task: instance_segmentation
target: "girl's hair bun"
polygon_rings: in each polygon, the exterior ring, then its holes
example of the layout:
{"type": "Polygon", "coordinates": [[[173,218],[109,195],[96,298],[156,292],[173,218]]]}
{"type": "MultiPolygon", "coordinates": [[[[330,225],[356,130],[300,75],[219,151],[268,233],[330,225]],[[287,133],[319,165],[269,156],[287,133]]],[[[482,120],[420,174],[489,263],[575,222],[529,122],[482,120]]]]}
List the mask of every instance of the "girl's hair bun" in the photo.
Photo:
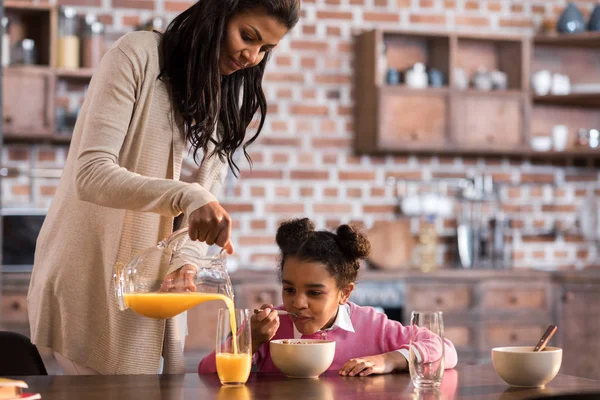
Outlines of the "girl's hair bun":
{"type": "Polygon", "coordinates": [[[346,224],[338,226],[336,233],[337,235],[336,240],[339,246],[349,259],[356,260],[365,258],[369,255],[371,248],[370,243],[366,237],[362,233],[352,226],[346,224]]]}
{"type": "Polygon", "coordinates": [[[281,250],[286,254],[295,253],[310,236],[314,231],[315,225],[307,218],[300,219],[294,219],[283,222],[277,230],[276,241],[281,250]]]}

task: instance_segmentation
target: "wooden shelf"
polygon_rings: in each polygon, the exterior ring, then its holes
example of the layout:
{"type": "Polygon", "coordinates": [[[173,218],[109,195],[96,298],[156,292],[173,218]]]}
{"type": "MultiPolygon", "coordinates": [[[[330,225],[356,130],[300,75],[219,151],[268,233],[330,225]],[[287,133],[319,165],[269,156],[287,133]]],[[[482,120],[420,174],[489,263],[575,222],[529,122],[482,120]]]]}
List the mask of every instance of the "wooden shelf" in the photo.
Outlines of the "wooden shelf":
{"type": "Polygon", "coordinates": [[[85,79],[91,79],[95,69],[91,68],[67,69],[69,68],[55,68],[56,74],[59,78],[85,79]]]}
{"type": "Polygon", "coordinates": [[[41,143],[64,144],[70,144],[72,137],[64,134],[54,134],[50,135],[42,134],[11,134],[5,133],[3,136],[3,143],[41,143]]]}
{"type": "Polygon", "coordinates": [[[54,6],[51,4],[36,4],[23,1],[7,0],[4,3],[4,8],[10,10],[36,11],[48,12],[52,10],[54,6]]]}
{"type": "Polygon", "coordinates": [[[407,95],[413,94],[426,95],[445,95],[450,93],[450,89],[447,87],[440,87],[416,88],[411,88],[404,85],[384,85],[379,88],[384,93],[390,94],[407,95]]]}
{"type": "Polygon", "coordinates": [[[456,89],[452,89],[453,94],[462,94],[470,96],[474,96],[497,97],[519,97],[524,95],[524,92],[520,90],[499,90],[485,91],[474,89],[468,89],[464,90],[456,89]]]}
{"type": "Polygon", "coordinates": [[[534,37],[533,41],[535,45],[540,45],[564,47],[596,48],[600,48],[600,32],[583,32],[585,33],[569,34],[557,34],[539,35],[534,37]]]}
{"type": "Polygon", "coordinates": [[[535,96],[533,98],[534,103],[539,104],[565,106],[591,108],[600,108],[600,93],[575,93],[567,95],[557,95],[535,96]]]}

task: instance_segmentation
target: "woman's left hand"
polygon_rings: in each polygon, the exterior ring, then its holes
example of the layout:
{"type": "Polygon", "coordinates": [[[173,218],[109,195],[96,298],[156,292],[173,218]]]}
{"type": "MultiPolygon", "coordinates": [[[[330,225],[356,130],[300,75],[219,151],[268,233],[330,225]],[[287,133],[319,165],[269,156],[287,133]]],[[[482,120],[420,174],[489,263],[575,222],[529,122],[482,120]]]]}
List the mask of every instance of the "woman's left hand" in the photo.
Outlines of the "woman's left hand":
{"type": "Polygon", "coordinates": [[[394,370],[403,369],[407,364],[406,360],[402,354],[398,352],[391,352],[372,356],[350,359],[343,365],[339,372],[340,375],[345,376],[367,376],[373,374],[384,374],[393,372],[394,370]]]}

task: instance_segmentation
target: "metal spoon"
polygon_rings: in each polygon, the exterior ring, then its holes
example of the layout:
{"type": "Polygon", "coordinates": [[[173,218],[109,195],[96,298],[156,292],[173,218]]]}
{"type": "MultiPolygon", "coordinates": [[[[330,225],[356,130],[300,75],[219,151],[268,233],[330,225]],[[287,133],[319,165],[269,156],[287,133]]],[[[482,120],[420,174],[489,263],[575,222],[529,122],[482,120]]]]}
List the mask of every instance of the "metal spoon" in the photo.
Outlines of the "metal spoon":
{"type": "MultiPolygon", "coordinates": [[[[279,316],[280,315],[290,315],[299,318],[299,315],[283,310],[276,310],[279,316]]],[[[263,310],[260,309],[255,309],[254,312],[254,314],[258,314],[261,311],[263,310]]]]}

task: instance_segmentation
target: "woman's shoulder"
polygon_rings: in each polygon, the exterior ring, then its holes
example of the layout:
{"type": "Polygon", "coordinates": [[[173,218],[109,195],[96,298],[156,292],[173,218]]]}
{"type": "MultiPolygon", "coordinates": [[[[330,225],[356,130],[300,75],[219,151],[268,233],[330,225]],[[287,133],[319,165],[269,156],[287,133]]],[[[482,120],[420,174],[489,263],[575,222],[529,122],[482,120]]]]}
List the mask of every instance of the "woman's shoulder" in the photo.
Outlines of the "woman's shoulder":
{"type": "Polygon", "coordinates": [[[159,33],[147,31],[135,31],[124,35],[117,40],[113,46],[113,49],[117,48],[124,52],[129,58],[133,60],[135,59],[144,61],[150,59],[158,59],[161,36],[159,33]]]}

